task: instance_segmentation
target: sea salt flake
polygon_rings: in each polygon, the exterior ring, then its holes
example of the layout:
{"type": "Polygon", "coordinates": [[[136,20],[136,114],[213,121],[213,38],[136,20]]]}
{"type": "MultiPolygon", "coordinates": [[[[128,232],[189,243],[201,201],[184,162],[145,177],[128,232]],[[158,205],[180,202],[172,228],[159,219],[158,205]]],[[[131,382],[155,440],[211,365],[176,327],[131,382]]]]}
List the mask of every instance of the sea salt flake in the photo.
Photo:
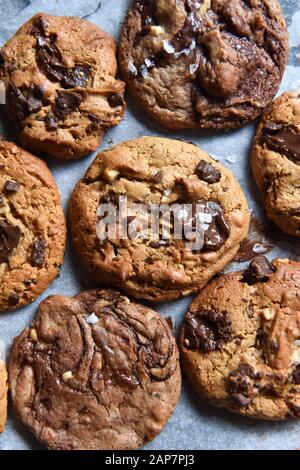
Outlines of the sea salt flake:
{"type": "Polygon", "coordinates": [[[212,222],[212,218],[211,214],[203,213],[199,212],[201,213],[198,213],[198,218],[202,223],[206,223],[210,224],[212,222]]]}
{"type": "Polygon", "coordinates": [[[175,48],[172,46],[173,45],[168,42],[170,41],[164,40],[163,43],[163,47],[165,51],[169,54],[174,54],[175,52],[175,48]]]}
{"type": "Polygon", "coordinates": [[[269,249],[265,246],[259,243],[258,243],[254,244],[254,245],[252,249],[253,252],[257,254],[262,254],[267,252],[268,250],[269,249]]]}
{"type": "Polygon", "coordinates": [[[145,58],[145,64],[147,67],[148,68],[153,67],[155,64],[153,61],[147,58],[146,60],[145,58]]]}
{"type": "Polygon", "coordinates": [[[132,75],[137,76],[137,74],[138,72],[136,67],[133,62],[130,61],[128,64],[128,70],[132,75]]]}
{"type": "Polygon", "coordinates": [[[93,313],[86,318],[87,323],[92,324],[90,325],[94,325],[98,323],[99,322],[99,318],[94,314],[96,313],[93,313]]]}
{"type": "Polygon", "coordinates": [[[226,158],[226,161],[231,164],[235,164],[236,162],[236,157],[234,156],[230,156],[226,158]]]}
{"type": "Polygon", "coordinates": [[[190,74],[193,75],[194,75],[198,68],[198,65],[196,64],[191,64],[189,68],[190,70],[190,74]]]}
{"type": "Polygon", "coordinates": [[[147,78],[149,74],[149,72],[147,67],[144,63],[140,68],[140,72],[143,77],[143,78],[147,78]]]}

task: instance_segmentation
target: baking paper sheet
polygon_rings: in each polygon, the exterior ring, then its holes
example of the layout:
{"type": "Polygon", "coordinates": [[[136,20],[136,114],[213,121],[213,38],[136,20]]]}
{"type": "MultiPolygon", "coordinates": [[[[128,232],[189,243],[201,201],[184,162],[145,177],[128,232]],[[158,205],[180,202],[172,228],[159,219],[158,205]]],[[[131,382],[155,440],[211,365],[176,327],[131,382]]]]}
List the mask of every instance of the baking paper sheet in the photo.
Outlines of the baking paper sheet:
{"type": "MultiPolygon", "coordinates": [[[[144,447],[148,449],[182,450],[201,449],[295,449],[300,447],[300,422],[277,423],[258,421],[235,416],[223,411],[204,404],[184,378],[181,398],[175,412],[160,436],[144,447]]],[[[250,206],[255,217],[262,221],[266,220],[261,205],[260,197],[251,175],[249,161],[249,151],[256,124],[251,124],[237,131],[212,135],[195,131],[175,133],[165,130],[137,107],[132,99],[127,96],[128,107],[125,119],[118,127],[108,132],[102,145],[102,149],[125,140],[137,138],[144,135],[160,136],[185,139],[197,144],[235,173],[246,194],[250,206]]],[[[0,0],[0,43],[2,44],[27,20],[39,11],[60,15],[73,15],[86,18],[100,26],[117,40],[123,19],[131,0],[0,0]]],[[[34,304],[13,313],[0,314],[0,340],[5,347],[8,356],[14,336],[18,334],[30,323],[41,300],[52,294],[73,295],[86,288],[93,287],[93,282],[89,284],[68,239],[66,258],[59,277],[53,284],[34,304]]],[[[290,35],[290,58],[280,91],[300,89],[300,0],[288,0],[281,2],[285,12],[290,35]]],[[[94,158],[95,154],[82,160],[73,162],[59,162],[49,158],[47,162],[54,175],[60,191],[65,210],[74,185],[82,176],[94,158]]],[[[14,417],[10,408],[8,423],[4,434],[0,436],[0,449],[37,449],[42,448],[30,433],[14,417]]],[[[276,234],[276,246],[268,256],[272,258],[279,256],[300,259],[299,241],[276,234]]],[[[178,327],[191,300],[190,298],[155,306],[164,316],[171,316],[176,327],[178,327]]],[[[17,141],[2,109],[0,116],[0,131],[6,138],[17,141]]],[[[240,269],[244,265],[233,263],[227,268],[231,270],[240,269]]]]}

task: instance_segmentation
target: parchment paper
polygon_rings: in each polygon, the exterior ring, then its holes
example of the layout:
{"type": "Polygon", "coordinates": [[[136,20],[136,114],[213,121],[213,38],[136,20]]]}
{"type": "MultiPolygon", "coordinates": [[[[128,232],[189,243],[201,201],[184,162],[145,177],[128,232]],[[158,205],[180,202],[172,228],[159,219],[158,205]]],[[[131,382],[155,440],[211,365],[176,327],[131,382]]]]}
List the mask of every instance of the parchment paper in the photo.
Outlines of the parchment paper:
{"type": "MultiPolygon", "coordinates": [[[[160,436],[146,446],[146,449],[182,450],[203,449],[293,449],[300,447],[300,422],[275,423],[259,421],[238,417],[204,404],[184,378],[181,398],[174,414],[160,436]]],[[[222,133],[212,135],[195,131],[189,132],[173,133],[164,129],[136,106],[132,99],[127,96],[128,107],[125,119],[122,124],[107,133],[101,148],[144,135],[153,135],[184,139],[192,141],[217,158],[236,175],[246,194],[250,206],[255,217],[262,221],[266,220],[262,209],[261,200],[251,175],[249,163],[249,151],[256,123],[227,134],[222,133]]],[[[73,15],[86,18],[98,25],[117,39],[124,16],[131,0],[23,0],[0,0],[0,41],[1,45],[27,20],[36,13],[41,11],[59,15],[73,15]]],[[[5,342],[8,357],[13,338],[18,334],[30,323],[41,300],[52,294],[73,295],[85,288],[93,287],[93,283],[87,281],[86,274],[82,271],[69,239],[65,260],[60,276],[53,284],[34,304],[13,313],[0,314],[0,340],[5,342]]],[[[281,1],[285,12],[290,34],[290,59],[284,77],[280,92],[292,89],[300,89],[300,0],[281,1]]],[[[60,190],[65,210],[74,185],[82,176],[96,154],[75,162],[60,162],[49,158],[47,162],[54,175],[60,190]]],[[[42,447],[24,427],[14,417],[10,406],[8,423],[4,434],[0,436],[0,449],[38,449],[42,447]]],[[[299,243],[297,239],[287,238],[276,234],[276,248],[268,255],[270,259],[278,256],[291,257],[298,260],[300,256],[299,243]]],[[[172,317],[174,324],[178,327],[191,300],[190,298],[167,304],[162,304],[156,307],[163,315],[172,317]]],[[[2,109],[0,115],[0,130],[6,138],[17,141],[2,109]]],[[[231,270],[241,269],[244,265],[233,263],[227,268],[231,270]]]]}

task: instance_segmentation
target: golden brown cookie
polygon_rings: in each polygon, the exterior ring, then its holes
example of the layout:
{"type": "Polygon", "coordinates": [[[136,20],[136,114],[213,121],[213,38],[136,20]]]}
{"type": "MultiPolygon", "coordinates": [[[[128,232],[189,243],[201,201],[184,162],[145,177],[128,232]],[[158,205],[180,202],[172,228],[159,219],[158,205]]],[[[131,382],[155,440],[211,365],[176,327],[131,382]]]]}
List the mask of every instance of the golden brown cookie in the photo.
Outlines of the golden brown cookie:
{"type": "Polygon", "coordinates": [[[63,159],[72,159],[82,157],[95,150],[99,145],[106,130],[120,122],[125,111],[124,92],[124,82],[115,79],[117,68],[115,53],[116,46],[112,38],[95,25],[75,17],[61,17],[40,13],[27,22],[5,45],[1,50],[0,61],[0,77],[6,84],[6,107],[9,116],[18,127],[21,145],[35,152],[44,152],[63,159]]]}
{"type": "Polygon", "coordinates": [[[60,201],[60,196],[53,177],[45,163],[12,143],[0,141],[0,311],[21,307],[31,302],[44,291],[55,278],[64,259],[64,255],[66,231],[64,214],[60,201]]]}
{"type": "Polygon", "coordinates": [[[292,235],[300,236],[300,189],[299,185],[300,175],[300,92],[286,92],[274,101],[272,105],[263,115],[255,137],[251,156],[253,173],[257,184],[262,193],[266,210],[268,217],[272,220],[285,232],[292,235]]]}
{"type": "Polygon", "coordinates": [[[265,257],[261,256],[254,259],[246,271],[223,275],[212,281],[193,302],[185,318],[180,337],[180,346],[183,368],[195,388],[203,398],[214,406],[223,407],[235,413],[260,419],[283,420],[289,418],[300,418],[300,263],[284,259],[278,259],[270,263],[265,257]]]}
{"type": "Polygon", "coordinates": [[[158,301],[175,299],[182,295],[188,295],[200,289],[235,256],[240,243],[247,234],[249,222],[249,213],[244,195],[233,174],[194,145],[179,141],[150,137],[143,138],[123,143],[99,154],[73,192],[69,208],[72,234],[74,246],[85,267],[98,282],[122,289],[134,297],[158,301]],[[106,207],[114,208],[117,220],[117,230],[105,239],[101,239],[99,229],[106,207]],[[158,206],[169,211],[169,219],[160,218],[156,228],[152,223],[152,209],[158,206]],[[198,247],[190,243],[192,236],[204,235],[198,247]],[[178,235],[177,225],[194,229],[190,237],[184,230],[178,235]],[[143,210],[138,211],[134,204],[143,204],[143,210]],[[126,206],[123,212],[123,197],[127,198],[126,206]],[[130,236],[135,229],[138,237],[130,236]],[[128,227],[123,231],[124,222],[128,227]]]}
{"type": "Polygon", "coordinates": [[[278,89],[288,59],[288,36],[285,21],[280,4],[277,0],[248,1],[238,0],[134,0],[127,14],[120,39],[119,56],[121,70],[130,92],[150,115],[171,130],[193,128],[226,130],[238,127],[256,118],[270,103],[278,89]]]}
{"type": "Polygon", "coordinates": [[[4,430],[5,425],[7,417],[7,388],[8,390],[7,383],[7,371],[6,366],[0,359],[0,432],[1,434],[4,430]]]}
{"type": "Polygon", "coordinates": [[[25,329],[14,341],[9,370],[10,388],[15,411],[23,422],[41,442],[51,449],[78,450],[111,450],[134,449],[155,438],[162,430],[174,409],[180,394],[181,378],[177,345],[167,322],[155,311],[134,302],[112,290],[103,289],[85,292],[73,298],[53,296],[42,302],[35,319],[30,328],[25,329]]]}

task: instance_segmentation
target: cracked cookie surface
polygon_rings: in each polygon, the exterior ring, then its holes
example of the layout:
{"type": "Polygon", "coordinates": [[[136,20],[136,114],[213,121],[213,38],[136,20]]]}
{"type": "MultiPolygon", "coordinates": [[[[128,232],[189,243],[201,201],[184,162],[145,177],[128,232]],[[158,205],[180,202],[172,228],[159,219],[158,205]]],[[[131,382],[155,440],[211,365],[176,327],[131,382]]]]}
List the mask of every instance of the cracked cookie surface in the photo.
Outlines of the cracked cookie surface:
{"type": "Polygon", "coordinates": [[[21,28],[1,49],[0,60],[0,77],[6,84],[6,108],[9,116],[17,125],[22,146],[36,152],[43,152],[64,159],[73,159],[82,157],[95,150],[101,142],[105,131],[121,122],[125,109],[124,93],[125,83],[115,79],[117,68],[115,53],[116,46],[113,39],[95,25],[75,17],[58,17],[42,13],[36,15],[21,28]]]}
{"type": "Polygon", "coordinates": [[[281,420],[300,417],[300,303],[299,299],[300,279],[300,263],[284,259],[277,259],[270,263],[263,255],[254,259],[247,270],[221,276],[210,283],[193,302],[185,318],[180,335],[180,347],[183,367],[194,387],[205,400],[215,406],[226,408],[232,412],[251,417],[262,419],[281,420]]]}
{"type": "Polygon", "coordinates": [[[5,425],[7,417],[7,392],[8,388],[7,383],[7,371],[6,366],[0,359],[0,432],[1,434],[4,430],[5,425]]]}
{"type": "Polygon", "coordinates": [[[73,298],[56,296],[50,297],[41,303],[33,324],[15,339],[9,367],[10,386],[14,408],[20,418],[43,444],[52,449],[78,450],[85,449],[95,450],[99,449],[136,449],[159,434],[175,408],[180,393],[181,378],[177,345],[167,322],[155,311],[133,302],[112,290],[102,289],[84,292],[73,298]]]}
{"type": "Polygon", "coordinates": [[[257,117],[271,101],[278,89],[288,57],[288,37],[285,22],[279,2],[275,0],[234,0],[229,2],[224,0],[135,0],[127,15],[121,36],[119,52],[121,71],[130,91],[141,105],[157,120],[170,129],[200,128],[224,130],[236,128],[257,117]]]}
{"type": "Polygon", "coordinates": [[[73,192],[69,207],[73,244],[85,267],[99,283],[122,289],[134,297],[157,301],[177,299],[180,295],[189,295],[201,288],[235,256],[241,242],[248,232],[249,218],[247,203],[242,191],[233,174],[194,145],[179,141],[149,137],[144,137],[137,140],[126,142],[99,154],[73,192]],[[164,226],[162,220],[159,234],[154,233],[145,214],[152,204],[159,205],[163,204],[170,208],[173,204],[186,205],[192,209],[193,222],[196,218],[203,223],[204,237],[202,248],[194,250],[183,236],[175,238],[173,231],[175,216],[179,219],[185,217],[181,211],[175,212],[173,223],[169,220],[170,232],[168,238],[164,238],[164,226]],[[128,236],[126,240],[117,235],[101,242],[96,229],[100,219],[99,210],[106,203],[114,204],[119,215],[120,198],[127,196],[128,212],[120,223],[127,219],[143,237],[135,238],[128,236]],[[145,213],[140,214],[132,209],[133,204],[145,204],[145,213]]]}
{"type": "Polygon", "coordinates": [[[19,308],[31,302],[46,289],[55,278],[63,261],[64,255],[66,231],[64,214],[61,206],[59,193],[52,175],[45,163],[12,143],[0,140],[0,310],[19,308]]]}
{"type": "Polygon", "coordinates": [[[254,140],[251,157],[253,173],[257,184],[262,193],[267,214],[283,231],[291,235],[300,236],[300,190],[299,186],[300,172],[300,92],[286,92],[276,99],[271,106],[263,115],[254,140]]]}

